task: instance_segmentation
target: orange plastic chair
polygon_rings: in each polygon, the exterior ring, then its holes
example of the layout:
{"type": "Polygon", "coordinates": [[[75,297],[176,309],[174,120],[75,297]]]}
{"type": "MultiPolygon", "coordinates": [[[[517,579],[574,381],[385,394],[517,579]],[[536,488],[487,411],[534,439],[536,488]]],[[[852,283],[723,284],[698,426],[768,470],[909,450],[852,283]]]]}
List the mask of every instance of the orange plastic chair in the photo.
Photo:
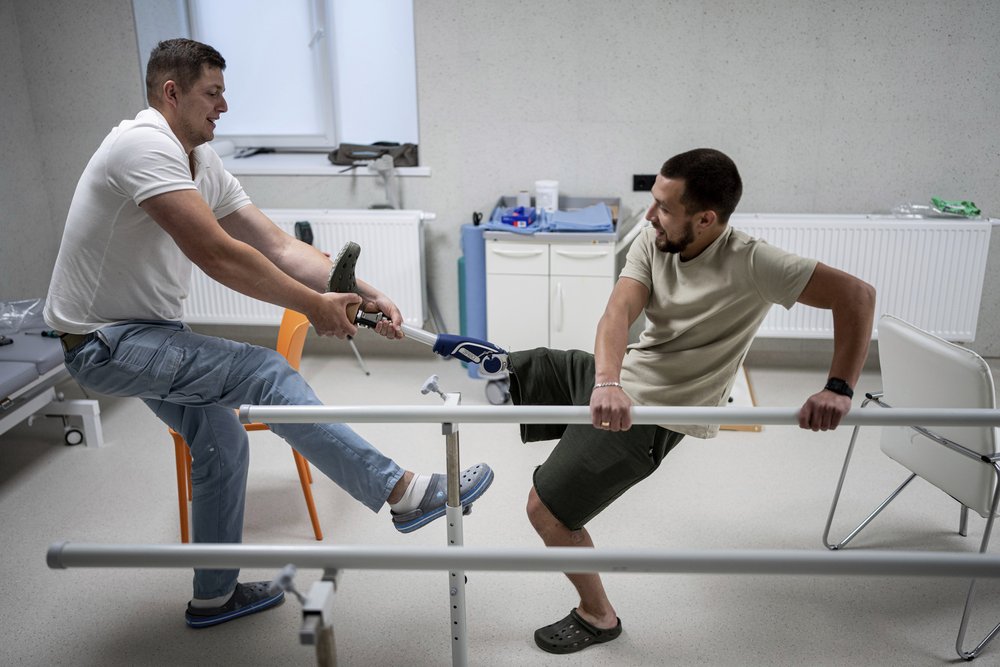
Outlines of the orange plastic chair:
{"type": "MultiPolygon", "coordinates": [[[[182,436],[171,428],[169,432],[174,440],[181,539],[182,543],[189,543],[189,511],[188,504],[192,498],[190,450],[182,436]]],[[[286,309],[280,326],[276,349],[288,362],[293,369],[298,370],[300,365],[305,340],[310,324],[305,316],[292,310],[286,309]]],[[[302,489],[316,540],[321,541],[323,537],[316,510],[311,489],[312,477],[308,461],[294,449],[292,450],[302,489]]],[[[268,425],[260,423],[249,423],[244,426],[247,431],[268,430],[268,425]]]]}

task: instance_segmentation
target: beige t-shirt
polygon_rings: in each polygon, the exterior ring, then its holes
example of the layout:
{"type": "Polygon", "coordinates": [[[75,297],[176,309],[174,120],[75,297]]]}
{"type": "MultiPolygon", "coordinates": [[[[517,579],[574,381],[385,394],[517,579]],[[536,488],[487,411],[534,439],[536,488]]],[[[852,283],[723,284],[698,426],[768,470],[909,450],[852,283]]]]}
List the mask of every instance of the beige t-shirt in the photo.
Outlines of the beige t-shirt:
{"type": "MultiPolygon", "coordinates": [[[[637,280],[651,291],[644,311],[648,322],[637,343],[630,345],[622,366],[621,383],[635,405],[658,406],[719,406],[726,402],[737,371],[763,318],[775,302],[789,309],[796,301],[816,268],[817,261],[790,254],[729,226],[709,247],[691,261],[681,261],[679,254],[662,252],[655,247],[655,231],[651,227],[640,233],[630,248],[621,277],[637,280]]],[[[715,437],[719,425],[662,425],[671,430],[702,438],[715,437]]]]}

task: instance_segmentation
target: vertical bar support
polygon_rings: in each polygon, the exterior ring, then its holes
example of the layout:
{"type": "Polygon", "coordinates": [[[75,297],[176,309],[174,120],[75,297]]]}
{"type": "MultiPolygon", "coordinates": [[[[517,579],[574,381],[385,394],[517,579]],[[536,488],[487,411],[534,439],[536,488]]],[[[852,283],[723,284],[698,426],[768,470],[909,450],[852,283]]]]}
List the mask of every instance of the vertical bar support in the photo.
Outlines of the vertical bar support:
{"type": "MultiPolygon", "coordinates": [[[[446,464],[448,495],[446,514],[449,546],[463,546],[463,508],[461,504],[461,469],[458,425],[453,423],[442,423],[442,432],[446,439],[446,464]]],[[[448,571],[450,616],[451,620],[450,631],[453,667],[467,667],[468,661],[465,586],[466,580],[465,570],[448,571]]],[[[445,398],[445,406],[459,405],[461,397],[460,393],[446,393],[445,398]]]]}

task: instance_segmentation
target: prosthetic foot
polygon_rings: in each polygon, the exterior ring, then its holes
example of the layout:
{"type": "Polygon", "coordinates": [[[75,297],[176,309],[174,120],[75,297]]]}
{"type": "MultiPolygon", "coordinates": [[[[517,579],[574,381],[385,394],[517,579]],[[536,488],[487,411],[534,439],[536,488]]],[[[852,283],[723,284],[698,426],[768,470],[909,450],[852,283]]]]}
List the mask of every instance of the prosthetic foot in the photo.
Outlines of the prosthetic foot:
{"type": "MultiPolygon", "coordinates": [[[[406,336],[432,347],[432,351],[445,358],[454,358],[471,363],[479,364],[483,377],[494,377],[504,375],[507,369],[508,355],[507,351],[489,342],[475,338],[448,334],[435,334],[402,323],[401,328],[406,336]]],[[[347,242],[334,261],[328,284],[328,291],[342,293],[351,292],[359,293],[355,276],[355,268],[362,249],[357,243],[347,242]]],[[[367,312],[356,305],[348,308],[348,318],[357,325],[372,328],[386,316],[380,312],[367,312]]]]}

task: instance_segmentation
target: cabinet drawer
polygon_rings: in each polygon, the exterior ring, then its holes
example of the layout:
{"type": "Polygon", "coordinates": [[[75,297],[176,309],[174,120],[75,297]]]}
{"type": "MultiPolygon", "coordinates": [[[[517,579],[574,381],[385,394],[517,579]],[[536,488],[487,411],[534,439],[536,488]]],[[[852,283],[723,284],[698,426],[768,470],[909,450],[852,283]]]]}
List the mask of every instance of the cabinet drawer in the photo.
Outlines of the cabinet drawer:
{"type": "Polygon", "coordinates": [[[549,261],[548,246],[544,244],[539,244],[508,242],[486,242],[486,270],[488,274],[549,275],[549,261]]]}
{"type": "Polygon", "coordinates": [[[610,244],[551,244],[550,251],[551,275],[605,276],[611,278],[615,278],[615,265],[614,246],[610,244]]]}

